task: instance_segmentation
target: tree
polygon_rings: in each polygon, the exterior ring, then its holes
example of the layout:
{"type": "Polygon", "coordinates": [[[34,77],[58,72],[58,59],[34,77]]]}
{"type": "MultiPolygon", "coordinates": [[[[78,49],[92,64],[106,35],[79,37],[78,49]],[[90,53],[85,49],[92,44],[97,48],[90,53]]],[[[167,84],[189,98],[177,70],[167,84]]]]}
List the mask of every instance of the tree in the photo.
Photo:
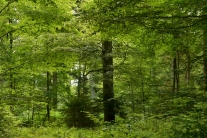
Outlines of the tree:
{"type": "Polygon", "coordinates": [[[115,121],[114,101],[113,78],[113,61],[112,46],[112,42],[110,41],[103,41],[102,46],[102,51],[103,69],[103,93],[104,111],[104,121],[109,121],[107,122],[115,121]]]}

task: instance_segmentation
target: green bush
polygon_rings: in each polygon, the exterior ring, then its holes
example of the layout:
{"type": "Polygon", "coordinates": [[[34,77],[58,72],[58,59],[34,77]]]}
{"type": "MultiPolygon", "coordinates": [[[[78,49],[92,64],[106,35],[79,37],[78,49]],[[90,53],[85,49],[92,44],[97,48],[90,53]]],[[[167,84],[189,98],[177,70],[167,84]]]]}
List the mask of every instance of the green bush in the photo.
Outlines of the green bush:
{"type": "Polygon", "coordinates": [[[95,126],[95,122],[94,121],[91,117],[91,114],[98,115],[99,112],[101,111],[99,106],[98,105],[96,106],[95,102],[91,101],[89,98],[85,97],[80,99],[76,98],[71,99],[69,103],[66,103],[66,107],[63,111],[63,112],[65,116],[65,121],[68,127],[76,127],[80,128],[89,127],[93,127],[95,126]]]}
{"type": "Polygon", "coordinates": [[[172,118],[173,125],[172,128],[174,135],[174,137],[185,138],[202,138],[207,137],[207,128],[206,124],[207,122],[207,118],[204,116],[200,115],[200,113],[191,113],[187,116],[182,114],[178,116],[172,118]]]}
{"type": "Polygon", "coordinates": [[[10,106],[6,105],[1,105],[0,108],[0,137],[9,137],[11,129],[15,126],[17,125],[18,121],[17,122],[15,117],[11,112],[10,106]]]}

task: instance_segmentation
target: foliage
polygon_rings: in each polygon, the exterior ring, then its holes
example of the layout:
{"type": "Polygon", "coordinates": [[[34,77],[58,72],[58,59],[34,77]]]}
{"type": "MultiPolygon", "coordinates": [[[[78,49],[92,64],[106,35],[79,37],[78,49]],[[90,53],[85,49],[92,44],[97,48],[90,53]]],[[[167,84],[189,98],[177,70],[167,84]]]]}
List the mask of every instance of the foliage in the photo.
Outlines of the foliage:
{"type": "Polygon", "coordinates": [[[72,98],[69,103],[66,103],[66,107],[63,111],[63,112],[65,115],[65,123],[66,123],[68,127],[78,127],[82,128],[87,127],[91,127],[95,126],[95,120],[89,115],[94,115],[98,116],[98,115],[101,110],[101,108],[97,105],[96,105],[95,101],[91,101],[88,97],[85,97],[80,99],[76,98],[72,98]]]}
{"type": "Polygon", "coordinates": [[[207,83],[207,52],[206,1],[186,0],[133,1],[129,0],[46,0],[0,0],[0,114],[0,137],[118,137],[147,137],[154,138],[163,137],[170,138],[207,137],[206,119],[207,111],[206,99],[207,83]],[[104,102],[113,101],[116,114],[116,121],[112,123],[103,122],[104,102]],[[107,82],[113,84],[114,97],[103,102],[103,83],[107,85],[107,82]],[[102,44],[106,40],[112,42],[112,53],[103,55],[104,48],[102,44]],[[104,71],[103,59],[109,59],[113,59],[113,65],[108,66],[113,74],[104,71]],[[103,72],[114,79],[105,80],[103,72]],[[65,128],[65,123],[70,129],[65,128]]]}
{"type": "Polygon", "coordinates": [[[0,136],[3,137],[10,137],[11,131],[18,123],[18,121],[17,121],[15,116],[14,115],[11,111],[11,108],[9,106],[5,105],[1,105],[0,108],[0,136]]]}
{"type": "MultiPolygon", "coordinates": [[[[63,138],[67,137],[82,138],[91,138],[95,137],[100,138],[110,138],[114,137],[117,138],[121,137],[135,138],[133,137],[140,138],[144,137],[149,138],[158,138],[183,137],[200,137],[204,136],[205,137],[207,135],[201,135],[199,136],[195,134],[189,133],[185,135],[184,135],[186,131],[188,128],[184,126],[183,127],[177,124],[178,122],[167,119],[165,120],[149,119],[143,119],[143,115],[136,114],[132,114],[129,118],[131,119],[127,120],[119,119],[115,124],[103,123],[102,121],[102,125],[98,127],[96,127],[92,129],[81,129],[73,128],[67,129],[63,127],[55,128],[57,127],[52,126],[37,128],[29,128],[31,129],[25,128],[17,128],[13,129],[12,134],[17,137],[21,138],[28,137],[45,137],[43,138],[50,137],[58,137],[63,138]]],[[[188,121],[188,125],[190,125],[189,123],[188,121]]]]}

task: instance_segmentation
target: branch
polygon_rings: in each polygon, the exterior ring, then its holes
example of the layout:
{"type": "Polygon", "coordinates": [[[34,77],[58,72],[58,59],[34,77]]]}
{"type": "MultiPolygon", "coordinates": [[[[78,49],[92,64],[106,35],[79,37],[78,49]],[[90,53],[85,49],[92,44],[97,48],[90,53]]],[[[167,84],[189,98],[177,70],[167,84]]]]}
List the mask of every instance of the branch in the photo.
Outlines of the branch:
{"type": "Polygon", "coordinates": [[[84,76],[90,75],[88,74],[95,72],[99,72],[103,70],[101,67],[100,69],[92,70],[88,71],[85,75],[84,73],[84,76]]]}
{"type": "Polygon", "coordinates": [[[125,17],[121,19],[117,18],[119,19],[109,19],[103,20],[107,22],[112,22],[112,23],[114,22],[121,23],[129,21],[127,22],[141,23],[139,22],[141,18],[146,18],[148,19],[144,19],[142,20],[147,20],[145,21],[152,19],[158,20],[161,19],[166,19],[168,20],[176,18],[179,19],[199,19],[199,20],[195,22],[190,24],[190,25],[181,26],[177,27],[161,27],[163,28],[155,27],[151,27],[146,25],[145,26],[143,21],[142,24],[142,25],[147,28],[150,29],[157,29],[159,30],[164,29],[168,30],[166,29],[177,29],[188,28],[193,26],[207,19],[207,15],[193,16],[192,15],[186,16],[145,16],[139,15],[141,16],[125,16],[125,17]]]}
{"type": "Polygon", "coordinates": [[[150,84],[149,86],[162,87],[173,87],[171,86],[165,85],[157,84],[150,84]]]}
{"type": "Polygon", "coordinates": [[[16,29],[12,29],[14,30],[11,30],[4,34],[0,36],[0,39],[8,34],[13,32],[17,30],[16,29]]]}
{"type": "Polygon", "coordinates": [[[114,68],[118,67],[123,64],[124,64],[125,61],[127,56],[127,52],[124,53],[124,58],[122,62],[119,63],[119,64],[114,67],[114,68]]]}
{"type": "MultiPolygon", "coordinates": [[[[0,39],[5,36],[9,33],[12,33],[13,32],[21,29],[28,26],[33,26],[31,25],[35,26],[34,25],[38,25],[46,23],[48,21],[43,21],[45,22],[40,22],[35,24],[31,24],[33,25],[27,23],[26,24],[19,27],[20,28],[13,29],[5,33],[0,36],[0,39]]],[[[56,19],[54,18],[50,20],[56,19]]],[[[14,1],[13,0],[13,2],[14,2],[14,1]]]]}
{"type": "Polygon", "coordinates": [[[174,28],[174,29],[187,28],[191,27],[207,19],[207,18],[204,18],[195,22],[190,25],[186,26],[182,26],[174,28]]]}
{"type": "MultiPolygon", "coordinates": [[[[11,70],[18,68],[28,63],[35,62],[39,62],[40,60],[35,61],[34,59],[34,61],[28,60],[29,61],[25,61],[25,62],[20,64],[7,69],[8,70],[3,71],[5,72],[0,73],[0,76],[4,75],[6,73],[11,70]]],[[[46,61],[44,59],[40,61],[46,61]]]]}
{"type": "Polygon", "coordinates": [[[23,26],[20,26],[20,27],[9,31],[5,33],[0,36],[0,39],[8,34],[21,29],[27,25],[23,26]]]}
{"type": "Polygon", "coordinates": [[[145,26],[146,28],[151,29],[156,29],[160,30],[167,29],[165,30],[170,29],[170,30],[177,29],[181,29],[188,28],[194,26],[199,23],[207,19],[207,18],[202,18],[204,19],[201,19],[189,25],[176,27],[171,27],[167,28],[169,27],[165,28],[160,28],[152,27],[152,28],[145,26]]]}
{"type": "MultiPolygon", "coordinates": [[[[99,72],[103,70],[102,68],[93,70],[88,71],[86,74],[82,74],[85,76],[89,75],[91,73],[95,72],[99,72]]],[[[123,61],[118,64],[120,65],[114,66],[113,70],[114,69],[118,67],[123,64],[124,64],[124,63],[126,59],[127,53],[125,52],[123,61]]]]}
{"type": "Polygon", "coordinates": [[[10,68],[5,71],[1,73],[0,72],[0,76],[1,76],[8,72],[9,71],[22,66],[23,65],[27,63],[28,62],[24,62],[24,63],[18,65],[10,68]]]}
{"type": "Polygon", "coordinates": [[[185,19],[188,18],[186,19],[193,18],[200,18],[207,17],[207,15],[193,16],[195,15],[190,15],[188,16],[126,16],[126,18],[151,18],[155,19],[153,18],[158,19],[175,19],[176,18],[181,19],[185,19]]]}
{"type": "Polygon", "coordinates": [[[16,1],[9,1],[0,11],[0,13],[4,10],[11,4],[15,2],[16,1]]]}

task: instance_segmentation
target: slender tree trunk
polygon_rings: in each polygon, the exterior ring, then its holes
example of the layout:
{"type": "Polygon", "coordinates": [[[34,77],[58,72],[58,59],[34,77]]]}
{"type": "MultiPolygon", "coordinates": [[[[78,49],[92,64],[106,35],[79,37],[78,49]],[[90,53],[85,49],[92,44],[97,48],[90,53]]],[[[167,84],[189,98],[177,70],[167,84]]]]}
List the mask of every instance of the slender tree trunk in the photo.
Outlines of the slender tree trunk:
{"type": "Polygon", "coordinates": [[[187,84],[189,87],[190,79],[190,75],[191,67],[190,69],[191,63],[190,64],[191,60],[191,56],[190,58],[189,48],[187,48],[186,53],[187,65],[186,78],[187,84]]]}
{"type": "Polygon", "coordinates": [[[57,72],[53,72],[53,97],[52,95],[53,99],[53,105],[56,110],[57,108],[57,100],[58,102],[57,96],[57,92],[58,88],[57,90],[57,85],[58,81],[57,83],[58,76],[57,72]]]}
{"type": "MultiPolygon", "coordinates": [[[[32,110],[31,123],[32,125],[34,122],[35,108],[33,104],[32,106],[32,110]]],[[[35,76],[33,76],[33,91],[36,87],[36,83],[35,76]]],[[[30,96],[32,96],[31,93],[30,96]]]]}
{"type": "Polygon", "coordinates": [[[32,125],[34,121],[34,117],[35,109],[36,108],[32,107],[32,114],[31,119],[31,123],[32,125]]]}
{"type": "Polygon", "coordinates": [[[81,92],[82,82],[82,78],[81,67],[80,60],[79,62],[79,66],[78,71],[79,69],[78,80],[78,84],[77,89],[78,97],[79,101],[81,97],[81,92]]]}
{"type": "Polygon", "coordinates": [[[177,54],[173,60],[173,87],[172,91],[174,92],[178,92],[179,90],[180,77],[179,74],[179,52],[177,52],[177,54]]]}
{"type": "Polygon", "coordinates": [[[177,52],[177,63],[176,68],[177,66],[176,71],[176,76],[177,88],[177,93],[179,90],[180,85],[179,87],[180,81],[180,77],[179,72],[180,74],[179,70],[180,66],[179,63],[180,65],[180,59],[179,61],[180,57],[180,54],[178,49],[177,52]]]}
{"type": "Polygon", "coordinates": [[[144,85],[143,78],[142,80],[142,103],[144,118],[146,115],[145,102],[145,98],[144,85]]]}
{"type": "Polygon", "coordinates": [[[176,56],[173,60],[173,82],[172,91],[174,94],[176,87],[176,68],[177,70],[176,63],[177,65],[176,60],[176,56]]]}
{"type": "Polygon", "coordinates": [[[50,120],[50,99],[51,101],[49,92],[50,90],[50,80],[51,82],[50,78],[50,74],[47,70],[47,99],[48,97],[47,101],[48,99],[46,108],[47,112],[47,117],[49,122],[50,120]]]}
{"type": "Polygon", "coordinates": [[[103,71],[103,93],[104,111],[104,121],[106,121],[110,122],[115,121],[114,101],[114,97],[113,82],[113,64],[112,47],[112,42],[110,41],[104,41],[102,44],[102,53],[103,71]]]}
{"type": "Polygon", "coordinates": [[[91,98],[94,99],[95,97],[95,83],[93,75],[93,73],[90,74],[91,82],[91,98]]]}
{"type": "Polygon", "coordinates": [[[86,62],[84,66],[83,67],[82,83],[82,93],[83,95],[87,95],[88,91],[87,86],[87,77],[88,76],[84,75],[86,71],[86,62]]]}
{"type": "Polygon", "coordinates": [[[203,48],[203,62],[204,76],[204,93],[206,93],[207,91],[207,26],[205,26],[203,34],[204,45],[203,48]]]}
{"type": "MultiPolygon", "coordinates": [[[[11,32],[7,34],[7,39],[9,39],[10,50],[9,48],[10,52],[8,53],[10,53],[10,57],[9,61],[12,66],[13,60],[13,54],[12,56],[13,52],[13,32],[11,32]]],[[[10,87],[11,91],[13,89],[15,89],[14,84],[13,69],[10,69],[9,73],[11,74],[9,74],[10,78],[10,87]]],[[[10,110],[13,111],[14,111],[14,107],[12,106],[10,106],[10,110]]],[[[9,20],[9,24],[12,24],[12,20],[10,18],[9,20]]],[[[8,10],[10,11],[10,6],[8,10]]],[[[11,94],[12,96],[12,91],[11,94]]]]}

